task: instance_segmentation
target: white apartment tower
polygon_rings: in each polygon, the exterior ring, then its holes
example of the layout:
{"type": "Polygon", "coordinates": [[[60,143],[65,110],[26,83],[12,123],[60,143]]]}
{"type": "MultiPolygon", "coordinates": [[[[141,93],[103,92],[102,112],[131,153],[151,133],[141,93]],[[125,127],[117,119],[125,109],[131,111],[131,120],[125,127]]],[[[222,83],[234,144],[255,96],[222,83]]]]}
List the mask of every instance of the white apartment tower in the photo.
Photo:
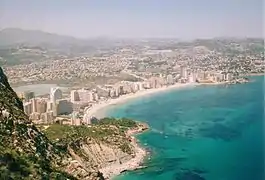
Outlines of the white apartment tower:
{"type": "Polygon", "coordinates": [[[79,95],[77,90],[72,90],[71,92],[71,96],[70,99],[71,97],[71,102],[79,101],[79,95]]]}
{"type": "Polygon", "coordinates": [[[188,75],[188,72],[186,67],[182,66],[180,69],[180,76],[183,78],[187,79],[188,75]]]}
{"type": "Polygon", "coordinates": [[[79,90],[75,90],[71,91],[71,102],[81,101],[82,102],[89,102],[93,101],[94,97],[93,96],[93,92],[85,89],[81,89],[79,90]]]}
{"type": "Polygon", "coordinates": [[[51,88],[50,94],[50,98],[51,102],[55,103],[56,101],[57,100],[62,99],[62,91],[57,87],[55,88],[51,88]]]}
{"type": "Polygon", "coordinates": [[[166,80],[168,85],[170,85],[174,84],[174,80],[172,75],[170,73],[168,76],[167,74],[166,80]]]}

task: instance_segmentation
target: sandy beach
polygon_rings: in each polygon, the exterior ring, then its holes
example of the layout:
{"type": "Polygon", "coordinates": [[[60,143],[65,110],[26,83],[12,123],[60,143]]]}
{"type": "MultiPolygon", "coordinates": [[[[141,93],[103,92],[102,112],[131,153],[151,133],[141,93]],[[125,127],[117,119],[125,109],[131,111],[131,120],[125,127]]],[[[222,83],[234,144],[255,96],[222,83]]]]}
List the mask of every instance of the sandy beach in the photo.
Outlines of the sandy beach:
{"type": "Polygon", "coordinates": [[[102,109],[107,107],[107,106],[119,104],[124,103],[129,100],[143,96],[144,96],[170,90],[174,89],[178,89],[186,87],[190,87],[195,86],[200,84],[196,83],[187,83],[183,84],[179,83],[174,85],[153,89],[147,89],[133,93],[125,95],[123,95],[115,99],[110,99],[102,102],[102,101],[94,105],[90,108],[89,109],[86,114],[87,117],[95,117],[100,118],[104,117],[104,113],[100,112],[102,109]]]}

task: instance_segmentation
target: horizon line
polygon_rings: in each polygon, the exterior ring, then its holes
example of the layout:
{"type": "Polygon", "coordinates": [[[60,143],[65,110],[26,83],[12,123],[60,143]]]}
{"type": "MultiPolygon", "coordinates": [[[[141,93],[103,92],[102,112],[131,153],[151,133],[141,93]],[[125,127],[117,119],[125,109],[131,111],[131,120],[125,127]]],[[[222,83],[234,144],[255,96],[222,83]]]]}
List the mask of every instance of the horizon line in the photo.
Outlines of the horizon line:
{"type": "Polygon", "coordinates": [[[222,39],[263,39],[264,41],[264,37],[252,36],[225,36],[207,37],[188,38],[174,37],[164,36],[140,37],[130,37],[124,36],[126,37],[119,36],[121,37],[116,36],[106,35],[102,35],[87,37],[78,37],[74,35],[64,34],[62,32],[62,34],[55,32],[46,31],[39,29],[30,29],[18,27],[7,27],[1,28],[0,26],[0,32],[4,30],[12,29],[16,30],[29,31],[33,31],[43,33],[60,36],[64,36],[70,38],[74,38],[80,40],[98,39],[102,38],[103,39],[125,39],[134,40],[139,39],[137,40],[154,39],[173,39],[181,41],[188,41],[203,40],[222,39]]]}

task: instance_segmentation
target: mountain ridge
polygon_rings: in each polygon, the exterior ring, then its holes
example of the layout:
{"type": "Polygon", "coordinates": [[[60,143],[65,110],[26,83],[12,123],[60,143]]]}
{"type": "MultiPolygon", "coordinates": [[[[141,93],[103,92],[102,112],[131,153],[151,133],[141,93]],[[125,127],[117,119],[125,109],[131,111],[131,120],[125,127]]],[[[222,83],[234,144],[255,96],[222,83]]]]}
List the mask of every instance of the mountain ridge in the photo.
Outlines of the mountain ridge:
{"type": "Polygon", "coordinates": [[[16,28],[5,28],[7,29],[2,29],[0,32],[0,45],[4,46],[8,45],[21,44],[38,45],[43,44],[51,44],[55,45],[66,44],[85,43],[85,40],[76,38],[75,37],[60,35],[46,32],[38,30],[27,30],[16,28]]]}

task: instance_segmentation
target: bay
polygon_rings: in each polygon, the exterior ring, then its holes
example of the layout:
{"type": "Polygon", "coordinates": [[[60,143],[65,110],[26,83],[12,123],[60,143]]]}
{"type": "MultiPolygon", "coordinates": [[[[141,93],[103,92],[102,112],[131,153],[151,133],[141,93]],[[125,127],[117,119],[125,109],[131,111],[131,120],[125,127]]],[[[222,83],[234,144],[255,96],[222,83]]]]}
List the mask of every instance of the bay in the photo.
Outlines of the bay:
{"type": "Polygon", "coordinates": [[[146,169],[128,172],[116,177],[117,180],[226,180],[259,180],[264,179],[264,136],[263,132],[264,128],[264,76],[258,76],[256,77],[251,77],[251,83],[227,86],[224,85],[202,86],[191,88],[175,90],[154,95],[135,99],[124,104],[110,107],[106,113],[108,116],[119,117],[126,117],[149,123],[151,130],[137,137],[143,146],[152,151],[151,158],[143,162],[147,167],[146,169]]]}

